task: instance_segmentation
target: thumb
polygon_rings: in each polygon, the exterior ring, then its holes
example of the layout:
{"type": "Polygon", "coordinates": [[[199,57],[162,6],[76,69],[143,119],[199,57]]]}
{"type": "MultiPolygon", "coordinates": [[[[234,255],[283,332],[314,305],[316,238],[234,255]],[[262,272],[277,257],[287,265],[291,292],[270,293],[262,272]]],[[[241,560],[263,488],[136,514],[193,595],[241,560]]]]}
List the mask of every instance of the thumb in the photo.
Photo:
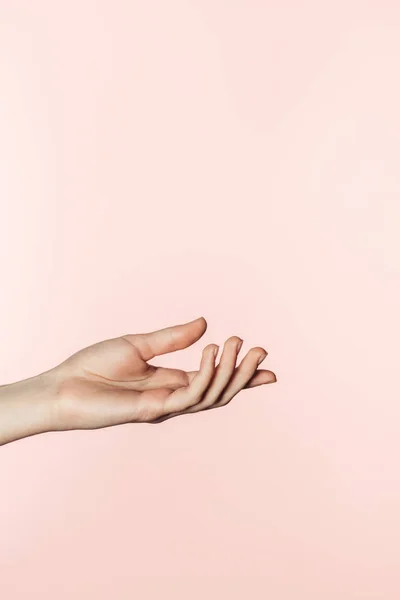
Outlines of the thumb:
{"type": "Polygon", "coordinates": [[[127,335],[123,336],[138,349],[144,361],[150,360],[156,356],[172,352],[186,348],[194,343],[203,336],[207,328],[207,323],[204,317],[201,317],[192,321],[147,333],[127,335]]]}

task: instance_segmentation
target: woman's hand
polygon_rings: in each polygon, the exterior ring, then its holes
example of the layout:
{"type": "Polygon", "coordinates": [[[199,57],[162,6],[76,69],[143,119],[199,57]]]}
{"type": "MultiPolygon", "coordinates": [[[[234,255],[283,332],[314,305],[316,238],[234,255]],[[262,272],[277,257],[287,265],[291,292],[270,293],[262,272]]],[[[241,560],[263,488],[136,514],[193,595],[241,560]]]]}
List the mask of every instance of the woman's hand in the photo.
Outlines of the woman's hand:
{"type": "Polygon", "coordinates": [[[160,367],[147,363],[157,356],[186,348],[201,338],[208,325],[203,317],[191,322],[148,333],[130,334],[100,342],[78,351],[59,365],[37,376],[0,387],[0,445],[39,433],[76,429],[93,429],[134,422],[158,423],[175,416],[197,412],[226,405],[243,389],[274,382],[276,378],[272,371],[256,369],[267,354],[262,347],[251,348],[237,368],[236,363],[242,340],[234,336],[226,341],[218,367],[215,359],[219,347],[212,343],[203,349],[199,371],[187,371],[160,367]]]}
{"type": "Polygon", "coordinates": [[[199,371],[188,371],[159,367],[148,362],[157,356],[186,348],[201,338],[207,327],[206,320],[202,317],[191,322],[148,333],[130,334],[100,342],[83,349],[70,357],[53,370],[57,381],[57,392],[53,414],[53,428],[57,430],[80,429],[92,429],[133,422],[159,423],[174,416],[196,412],[226,405],[243,389],[274,382],[276,378],[272,371],[256,369],[268,353],[261,347],[252,348],[236,368],[236,360],[243,340],[234,336],[226,341],[218,367],[215,360],[219,348],[213,343],[203,349],[199,371]]]}

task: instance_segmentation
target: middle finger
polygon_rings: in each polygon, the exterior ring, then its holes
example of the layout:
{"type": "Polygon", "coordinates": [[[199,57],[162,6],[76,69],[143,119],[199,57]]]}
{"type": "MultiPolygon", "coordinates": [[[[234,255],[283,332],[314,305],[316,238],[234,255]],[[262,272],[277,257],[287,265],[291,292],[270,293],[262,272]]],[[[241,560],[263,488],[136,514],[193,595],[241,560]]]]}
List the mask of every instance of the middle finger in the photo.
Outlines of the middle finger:
{"type": "Polygon", "coordinates": [[[218,400],[229,383],[235,371],[237,357],[244,341],[238,336],[232,336],[225,342],[220,362],[217,367],[212,381],[200,402],[188,408],[185,412],[191,413],[203,410],[213,405],[218,400]]]}

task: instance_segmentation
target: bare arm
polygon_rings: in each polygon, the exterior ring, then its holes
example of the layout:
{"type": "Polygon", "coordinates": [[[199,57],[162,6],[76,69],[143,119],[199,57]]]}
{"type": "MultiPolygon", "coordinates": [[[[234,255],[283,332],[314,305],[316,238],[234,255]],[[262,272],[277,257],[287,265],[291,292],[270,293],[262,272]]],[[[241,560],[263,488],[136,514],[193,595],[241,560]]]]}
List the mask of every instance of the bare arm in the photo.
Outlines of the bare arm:
{"type": "Polygon", "coordinates": [[[54,379],[48,372],[22,381],[0,386],[0,445],[22,438],[51,430],[53,421],[52,414],[56,392],[54,379]]]}

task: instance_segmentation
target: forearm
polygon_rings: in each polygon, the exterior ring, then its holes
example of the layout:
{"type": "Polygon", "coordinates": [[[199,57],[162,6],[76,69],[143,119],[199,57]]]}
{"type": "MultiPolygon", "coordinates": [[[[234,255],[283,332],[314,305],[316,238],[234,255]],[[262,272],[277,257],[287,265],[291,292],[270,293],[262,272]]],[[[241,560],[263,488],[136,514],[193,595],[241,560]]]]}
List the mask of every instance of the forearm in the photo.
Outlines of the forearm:
{"type": "Polygon", "coordinates": [[[0,445],[8,443],[22,438],[52,430],[54,419],[53,420],[55,390],[54,379],[51,375],[51,370],[34,377],[6,385],[0,387],[0,445]]]}

